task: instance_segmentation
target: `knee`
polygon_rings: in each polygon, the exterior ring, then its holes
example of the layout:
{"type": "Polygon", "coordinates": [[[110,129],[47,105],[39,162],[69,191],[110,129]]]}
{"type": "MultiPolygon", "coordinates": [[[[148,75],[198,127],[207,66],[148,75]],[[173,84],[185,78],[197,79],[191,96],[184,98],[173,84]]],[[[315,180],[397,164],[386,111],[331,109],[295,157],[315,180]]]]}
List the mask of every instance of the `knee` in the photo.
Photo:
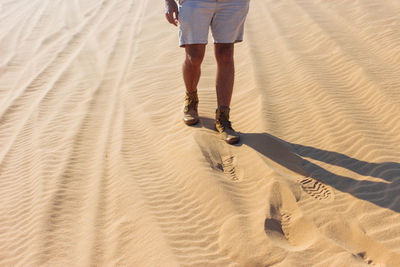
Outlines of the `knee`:
{"type": "Polygon", "coordinates": [[[188,64],[193,67],[200,67],[204,57],[204,52],[199,49],[190,49],[186,54],[186,64],[188,64]]]}
{"type": "Polygon", "coordinates": [[[193,67],[200,67],[203,59],[201,56],[197,55],[187,55],[186,59],[186,63],[193,67]]]}
{"type": "Polygon", "coordinates": [[[233,46],[231,45],[220,45],[216,48],[215,53],[216,59],[219,65],[220,64],[229,64],[233,63],[233,46]]]}

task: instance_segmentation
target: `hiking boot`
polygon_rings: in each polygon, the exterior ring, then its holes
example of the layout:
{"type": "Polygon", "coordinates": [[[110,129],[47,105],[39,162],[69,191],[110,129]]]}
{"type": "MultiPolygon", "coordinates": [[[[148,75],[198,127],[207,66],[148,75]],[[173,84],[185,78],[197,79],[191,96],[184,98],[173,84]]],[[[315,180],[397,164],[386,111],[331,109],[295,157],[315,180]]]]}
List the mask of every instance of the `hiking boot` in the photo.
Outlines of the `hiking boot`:
{"type": "Polygon", "coordinates": [[[186,92],[185,100],[184,113],[183,119],[185,124],[188,125],[192,125],[197,124],[199,120],[197,108],[198,106],[198,100],[197,91],[193,92],[186,92]]]}
{"type": "Polygon", "coordinates": [[[235,144],[239,142],[240,138],[239,133],[238,133],[231,127],[231,123],[229,120],[229,114],[230,108],[226,106],[220,106],[216,111],[215,127],[216,127],[221,136],[221,138],[229,144],[235,144]]]}

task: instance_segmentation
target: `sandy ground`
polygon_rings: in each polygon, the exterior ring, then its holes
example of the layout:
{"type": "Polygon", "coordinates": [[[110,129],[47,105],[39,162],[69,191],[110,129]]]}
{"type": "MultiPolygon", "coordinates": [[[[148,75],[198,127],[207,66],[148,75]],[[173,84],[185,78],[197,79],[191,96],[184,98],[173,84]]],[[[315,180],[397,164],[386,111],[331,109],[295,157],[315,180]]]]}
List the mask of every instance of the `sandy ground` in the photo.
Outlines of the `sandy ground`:
{"type": "Polygon", "coordinates": [[[400,2],[396,0],[337,0],[252,0],[246,27],[245,42],[236,46],[236,76],[231,115],[234,127],[242,133],[242,142],[236,146],[230,146],[221,141],[212,126],[216,102],[214,83],[216,68],[211,44],[208,48],[199,87],[201,124],[189,128],[182,123],[184,88],[180,72],[184,51],[177,47],[177,29],[165,22],[163,0],[0,0],[0,266],[7,266],[367,266],[400,266],[400,2]]]}

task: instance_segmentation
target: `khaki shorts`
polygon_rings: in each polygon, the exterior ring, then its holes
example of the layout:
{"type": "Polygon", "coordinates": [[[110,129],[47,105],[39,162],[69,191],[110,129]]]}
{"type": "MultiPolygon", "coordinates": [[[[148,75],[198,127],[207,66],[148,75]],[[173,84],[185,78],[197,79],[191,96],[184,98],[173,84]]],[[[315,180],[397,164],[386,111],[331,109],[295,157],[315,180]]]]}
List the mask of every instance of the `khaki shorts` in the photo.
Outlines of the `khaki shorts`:
{"type": "Polygon", "coordinates": [[[180,46],[184,46],[187,44],[207,44],[209,29],[211,26],[212,36],[215,43],[233,43],[243,41],[243,36],[244,24],[249,8],[249,0],[179,0],[179,13],[178,17],[179,23],[179,40],[180,46]]]}

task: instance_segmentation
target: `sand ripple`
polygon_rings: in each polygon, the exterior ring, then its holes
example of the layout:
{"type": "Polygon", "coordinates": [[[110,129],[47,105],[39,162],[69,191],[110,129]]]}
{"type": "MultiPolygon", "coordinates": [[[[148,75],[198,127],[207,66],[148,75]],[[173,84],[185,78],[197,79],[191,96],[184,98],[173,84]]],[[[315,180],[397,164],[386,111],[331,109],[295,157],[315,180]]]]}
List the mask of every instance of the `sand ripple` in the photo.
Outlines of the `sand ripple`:
{"type": "Polygon", "coordinates": [[[394,0],[380,1],[252,0],[243,43],[236,47],[236,77],[231,116],[234,128],[242,132],[242,142],[234,147],[221,142],[213,127],[213,120],[216,104],[214,83],[215,61],[209,45],[204,63],[199,89],[201,123],[195,127],[186,127],[181,120],[184,88],[180,73],[183,51],[177,48],[177,31],[165,22],[162,2],[154,0],[78,0],[72,1],[0,0],[0,265],[5,266],[276,266],[400,266],[400,260],[400,90],[400,3],[394,0]]]}

